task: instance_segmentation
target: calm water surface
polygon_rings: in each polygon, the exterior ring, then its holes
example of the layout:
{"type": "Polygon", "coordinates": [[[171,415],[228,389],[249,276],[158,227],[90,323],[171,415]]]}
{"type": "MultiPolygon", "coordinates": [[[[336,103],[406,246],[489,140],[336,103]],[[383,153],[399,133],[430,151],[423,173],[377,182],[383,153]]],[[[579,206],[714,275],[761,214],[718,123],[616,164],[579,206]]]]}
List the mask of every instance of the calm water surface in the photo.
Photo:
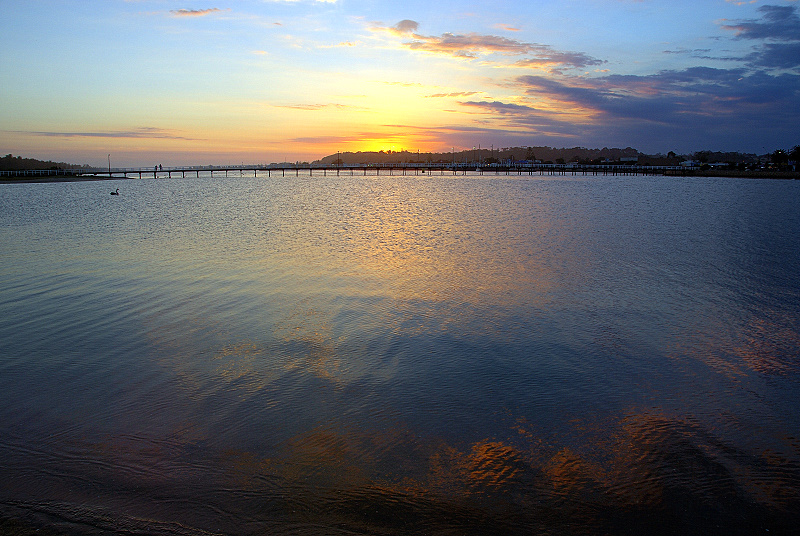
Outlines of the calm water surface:
{"type": "Polygon", "coordinates": [[[135,534],[790,534],[800,518],[800,181],[632,177],[344,176],[109,181],[0,186],[0,514],[78,534],[124,531],[135,534]]]}

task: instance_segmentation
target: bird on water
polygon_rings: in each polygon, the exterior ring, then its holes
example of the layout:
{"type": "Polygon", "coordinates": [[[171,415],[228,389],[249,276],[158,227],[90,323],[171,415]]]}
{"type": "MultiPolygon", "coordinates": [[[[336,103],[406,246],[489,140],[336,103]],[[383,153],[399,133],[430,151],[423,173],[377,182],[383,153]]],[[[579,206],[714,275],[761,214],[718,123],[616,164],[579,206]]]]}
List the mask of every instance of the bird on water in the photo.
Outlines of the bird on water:
{"type": "Polygon", "coordinates": [[[119,195],[119,190],[117,187],[116,191],[110,192],[110,195],[119,195]]]}

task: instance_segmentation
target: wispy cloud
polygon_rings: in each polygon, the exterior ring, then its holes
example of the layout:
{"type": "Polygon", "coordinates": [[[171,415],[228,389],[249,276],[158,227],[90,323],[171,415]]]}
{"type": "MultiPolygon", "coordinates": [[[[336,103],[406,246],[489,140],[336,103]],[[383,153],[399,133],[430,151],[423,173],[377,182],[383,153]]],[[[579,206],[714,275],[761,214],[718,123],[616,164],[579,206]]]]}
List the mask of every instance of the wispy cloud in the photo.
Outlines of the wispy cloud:
{"type": "Polygon", "coordinates": [[[411,82],[391,81],[382,81],[381,83],[392,86],[409,87],[424,87],[424,84],[417,82],[411,82]]]}
{"type": "Polygon", "coordinates": [[[316,111],[327,109],[338,109],[342,110],[347,109],[363,109],[358,107],[349,105],[334,103],[327,103],[325,104],[298,104],[276,105],[275,108],[285,108],[297,110],[316,111]]]}
{"type": "Polygon", "coordinates": [[[361,43],[357,41],[343,41],[333,44],[319,44],[314,47],[317,49],[329,49],[344,48],[348,48],[357,47],[361,45],[361,43]]]}
{"type": "Polygon", "coordinates": [[[44,131],[14,131],[14,133],[48,137],[79,138],[124,138],[147,139],[164,139],[187,140],[195,140],[197,139],[179,135],[176,131],[154,127],[142,127],[133,130],[121,131],[96,131],[74,132],[44,131]]]}
{"type": "Polygon", "coordinates": [[[338,0],[264,0],[264,2],[279,3],[319,3],[337,3],[338,0]]]}
{"type": "Polygon", "coordinates": [[[426,96],[430,98],[465,97],[474,95],[480,92],[473,91],[468,92],[461,92],[439,93],[426,96]]]}
{"type": "Polygon", "coordinates": [[[521,31],[521,29],[516,27],[513,27],[509,25],[505,24],[495,24],[494,27],[495,28],[507,31],[516,32],[521,31]]]}
{"type": "Polygon", "coordinates": [[[494,130],[503,124],[509,132],[523,132],[570,137],[577,135],[582,128],[582,124],[587,123],[586,118],[577,113],[574,106],[568,109],[542,109],[530,104],[522,104],[497,101],[465,101],[460,103],[462,110],[466,108],[473,113],[496,117],[502,121],[489,122],[494,130]]]}
{"type": "Polygon", "coordinates": [[[466,101],[459,103],[462,105],[476,108],[482,110],[500,114],[508,114],[529,113],[536,110],[531,106],[512,103],[505,103],[497,101],[466,101]]]}
{"type": "Polygon", "coordinates": [[[209,8],[207,9],[185,9],[171,10],[170,12],[173,16],[178,17],[200,17],[223,11],[218,8],[209,8]]]}
{"type": "Polygon", "coordinates": [[[694,57],[701,57],[701,55],[708,54],[712,49],[692,49],[680,48],[675,50],[664,50],[663,53],[673,55],[690,55],[694,57]]]}
{"type": "Polygon", "coordinates": [[[360,132],[341,136],[331,135],[326,135],[294,138],[288,141],[306,144],[306,143],[323,145],[328,144],[340,144],[345,145],[378,139],[391,139],[399,136],[393,133],[381,132],[360,132]]]}
{"type": "Polygon", "coordinates": [[[538,46],[501,36],[485,35],[475,33],[461,34],[446,33],[439,36],[425,36],[417,34],[413,35],[414,40],[404,44],[410,49],[428,52],[445,54],[459,57],[474,58],[482,54],[497,53],[505,55],[521,55],[532,51],[538,46]]]}
{"type": "Polygon", "coordinates": [[[583,69],[590,66],[603,65],[605,61],[590,56],[584,53],[578,52],[565,52],[553,50],[545,46],[541,46],[533,57],[517,61],[515,65],[520,67],[557,68],[561,66],[583,69]]]}
{"type": "MultiPolygon", "coordinates": [[[[605,62],[581,52],[568,52],[555,50],[547,45],[527,42],[496,35],[482,34],[472,32],[464,34],[446,33],[436,36],[418,33],[419,23],[413,20],[405,19],[390,27],[378,25],[373,26],[373,31],[383,31],[395,36],[407,39],[401,43],[402,47],[416,51],[449,56],[458,58],[473,59],[483,56],[497,55],[502,56],[530,56],[518,61],[515,65],[524,67],[575,68],[584,68],[591,65],[599,65],[605,62]]],[[[516,28],[503,26],[503,29],[516,31],[516,28]]]]}

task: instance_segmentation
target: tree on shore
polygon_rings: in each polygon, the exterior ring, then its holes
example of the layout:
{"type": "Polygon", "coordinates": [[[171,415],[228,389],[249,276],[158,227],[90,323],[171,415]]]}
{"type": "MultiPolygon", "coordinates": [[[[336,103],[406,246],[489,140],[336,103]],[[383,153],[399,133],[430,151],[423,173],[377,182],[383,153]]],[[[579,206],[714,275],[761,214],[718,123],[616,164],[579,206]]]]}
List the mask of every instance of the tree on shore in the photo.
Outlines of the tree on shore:
{"type": "Polygon", "coordinates": [[[779,149],[772,153],[771,158],[772,162],[777,165],[780,166],[787,164],[789,159],[789,155],[785,150],[779,149]]]}
{"type": "Polygon", "coordinates": [[[72,164],[61,162],[45,161],[29,158],[24,158],[8,154],[0,158],[0,170],[7,171],[11,171],[51,169],[70,169],[89,168],[92,166],[72,164]]]}

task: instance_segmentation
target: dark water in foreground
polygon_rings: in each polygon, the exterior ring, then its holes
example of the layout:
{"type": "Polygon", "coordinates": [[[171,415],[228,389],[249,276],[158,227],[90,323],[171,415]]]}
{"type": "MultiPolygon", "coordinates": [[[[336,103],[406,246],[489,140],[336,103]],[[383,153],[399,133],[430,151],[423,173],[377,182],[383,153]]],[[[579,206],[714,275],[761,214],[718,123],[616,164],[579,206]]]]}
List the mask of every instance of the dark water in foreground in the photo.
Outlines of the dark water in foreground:
{"type": "Polygon", "coordinates": [[[118,181],[0,186],[0,514],[87,535],[113,531],[137,534],[777,534],[793,532],[800,514],[800,181],[607,177],[357,177],[352,176],[118,181]]]}

